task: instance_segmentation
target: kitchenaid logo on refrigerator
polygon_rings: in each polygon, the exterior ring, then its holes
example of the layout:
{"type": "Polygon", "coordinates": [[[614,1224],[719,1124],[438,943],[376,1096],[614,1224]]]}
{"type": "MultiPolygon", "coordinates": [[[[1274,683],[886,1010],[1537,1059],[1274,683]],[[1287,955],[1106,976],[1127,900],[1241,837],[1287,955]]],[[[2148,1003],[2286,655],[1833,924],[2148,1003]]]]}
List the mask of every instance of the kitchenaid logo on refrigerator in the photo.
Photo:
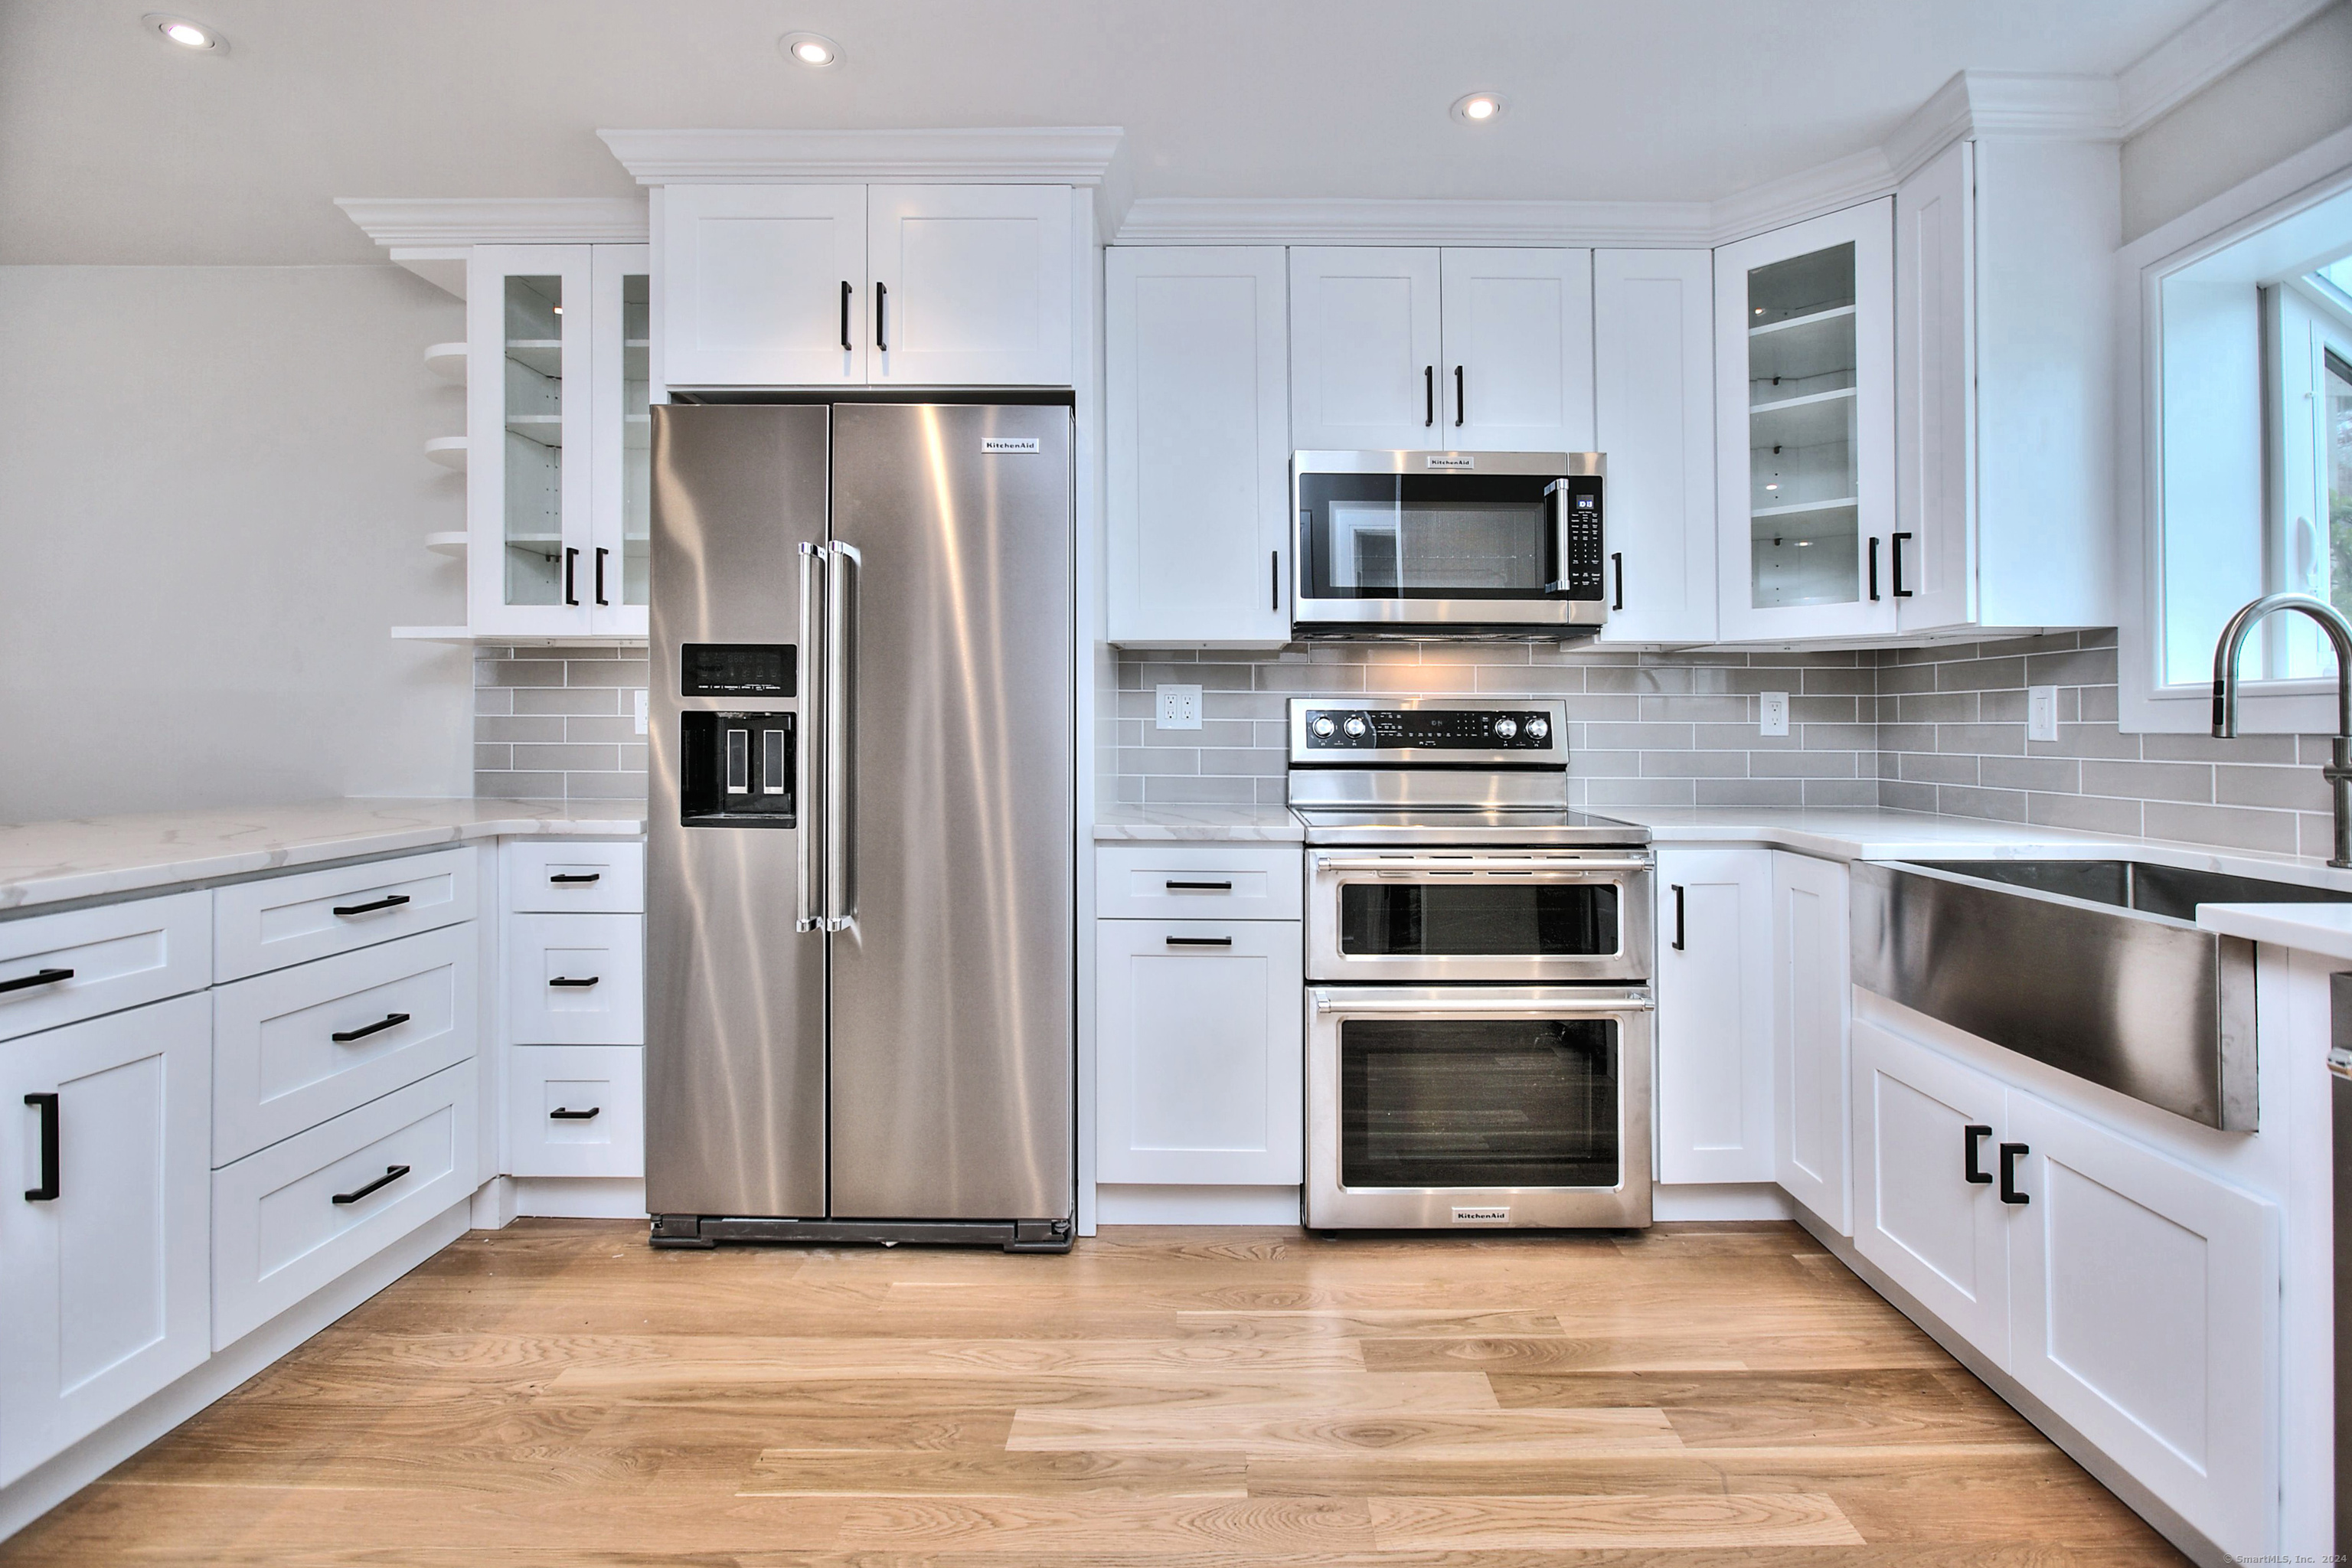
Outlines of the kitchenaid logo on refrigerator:
{"type": "Polygon", "coordinates": [[[1433,470],[1447,470],[1461,471],[1475,470],[1475,459],[1474,456],[1462,454],[1431,454],[1426,457],[1426,468],[1433,470]]]}
{"type": "Polygon", "coordinates": [[[1034,437],[1020,438],[983,437],[982,448],[984,454],[1013,453],[1037,454],[1040,449],[1039,439],[1034,437]]]}

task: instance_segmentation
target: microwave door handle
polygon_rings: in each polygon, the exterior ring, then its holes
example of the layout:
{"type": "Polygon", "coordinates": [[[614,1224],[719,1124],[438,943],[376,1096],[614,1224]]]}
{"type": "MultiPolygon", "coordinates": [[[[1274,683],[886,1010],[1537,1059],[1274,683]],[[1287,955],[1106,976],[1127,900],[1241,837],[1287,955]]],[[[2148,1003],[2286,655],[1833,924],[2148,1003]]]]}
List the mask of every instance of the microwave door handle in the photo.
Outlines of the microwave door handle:
{"type": "Polygon", "coordinates": [[[824,711],[823,693],[825,667],[821,643],[823,633],[824,546],[804,540],[799,546],[799,643],[803,667],[801,672],[803,697],[800,726],[799,796],[797,803],[795,930],[803,932],[824,929],[822,910],[821,807],[824,793],[820,775],[823,753],[819,731],[824,711]]]}
{"type": "Polygon", "coordinates": [[[1556,567],[1560,578],[1544,583],[1542,591],[1547,594],[1567,593],[1571,585],[1568,579],[1570,552],[1567,517],[1567,481],[1563,479],[1552,481],[1545,489],[1546,506],[1550,520],[1556,567]]]}

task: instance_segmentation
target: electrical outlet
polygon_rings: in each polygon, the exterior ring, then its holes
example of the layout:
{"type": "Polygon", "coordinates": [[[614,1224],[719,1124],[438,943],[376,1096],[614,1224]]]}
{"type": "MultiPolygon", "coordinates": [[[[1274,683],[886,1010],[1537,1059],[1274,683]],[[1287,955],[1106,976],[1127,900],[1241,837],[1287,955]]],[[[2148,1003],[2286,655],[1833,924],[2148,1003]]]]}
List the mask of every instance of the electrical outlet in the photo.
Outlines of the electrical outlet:
{"type": "Polygon", "coordinates": [[[1161,730],[1199,730],[1202,726],[1202,688],[1197,685],[1161,684],[1157,686],[1157,707],[1156,728],[1161,730]]]}
{"type": "Polygon", "coordinates": [[[1790,694],[1785,692],[1766,692],[1761,694],[1759,708],[1761,735],[1770,737],[1784,737],[1790,735],[1790,694]]]}
{"type": "Polygon", "coordinates": [[[2027,737],[2029,741],[2053,742],[2059,741],[2056,686],[2036,686],[2029,688],[2027,737]]]}
{"type": "Polygon", "coordinates": [[[645,736],[648,731],[649,706],[649,690],[640,689],[633,692],[634,733],[645,736]]]}

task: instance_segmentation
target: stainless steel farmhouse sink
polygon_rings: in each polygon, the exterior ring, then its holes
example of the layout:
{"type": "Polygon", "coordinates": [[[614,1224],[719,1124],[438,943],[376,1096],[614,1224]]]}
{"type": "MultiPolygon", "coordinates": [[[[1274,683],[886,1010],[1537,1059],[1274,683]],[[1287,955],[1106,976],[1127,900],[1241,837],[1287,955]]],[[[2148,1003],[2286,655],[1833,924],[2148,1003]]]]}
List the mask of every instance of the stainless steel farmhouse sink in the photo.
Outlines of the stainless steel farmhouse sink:
{"type": "Polygon", "coordinates": [[[2352,893],[2127,859],[1854,862],[1850,880],[1853,983],[1984,1039],[2200,1123],[2232,1131],[2256,1129],[2253,944],[2195,927],[2196,906],[2214,902],[2352,902],[2352,893]]]}

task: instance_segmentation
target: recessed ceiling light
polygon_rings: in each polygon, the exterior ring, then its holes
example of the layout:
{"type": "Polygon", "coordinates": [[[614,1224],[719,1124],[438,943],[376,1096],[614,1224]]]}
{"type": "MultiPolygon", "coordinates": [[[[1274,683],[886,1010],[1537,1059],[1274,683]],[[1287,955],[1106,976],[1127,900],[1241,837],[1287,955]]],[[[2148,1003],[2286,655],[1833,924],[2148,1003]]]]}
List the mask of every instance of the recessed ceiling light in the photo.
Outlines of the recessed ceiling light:
{"type": "Polygon", "coordinates": [[[1458,120],[1472,123],[1488,122],[1503,113],[1504,104],[1499,95],[1489,91],[1481,91],[1466,95],[1453,105],[1451,112],[1458,120]]]}
{"type": "Polygon", "coordinates": [[[800,32],[786,35],[779,40],[779,47],[788,58],[806,66],[820,68],[832,66],[841,59],[841,48],[833,40],[814,33],[800,32]]]}
{"type": "Polygon", "coordinates": [[[169,14],[148,14],[142,18],[142,25],[154,36],[181,47],[199,53],[226,54],[227,47],[226,40],[212,28],[184,17],[169,14]]]}

